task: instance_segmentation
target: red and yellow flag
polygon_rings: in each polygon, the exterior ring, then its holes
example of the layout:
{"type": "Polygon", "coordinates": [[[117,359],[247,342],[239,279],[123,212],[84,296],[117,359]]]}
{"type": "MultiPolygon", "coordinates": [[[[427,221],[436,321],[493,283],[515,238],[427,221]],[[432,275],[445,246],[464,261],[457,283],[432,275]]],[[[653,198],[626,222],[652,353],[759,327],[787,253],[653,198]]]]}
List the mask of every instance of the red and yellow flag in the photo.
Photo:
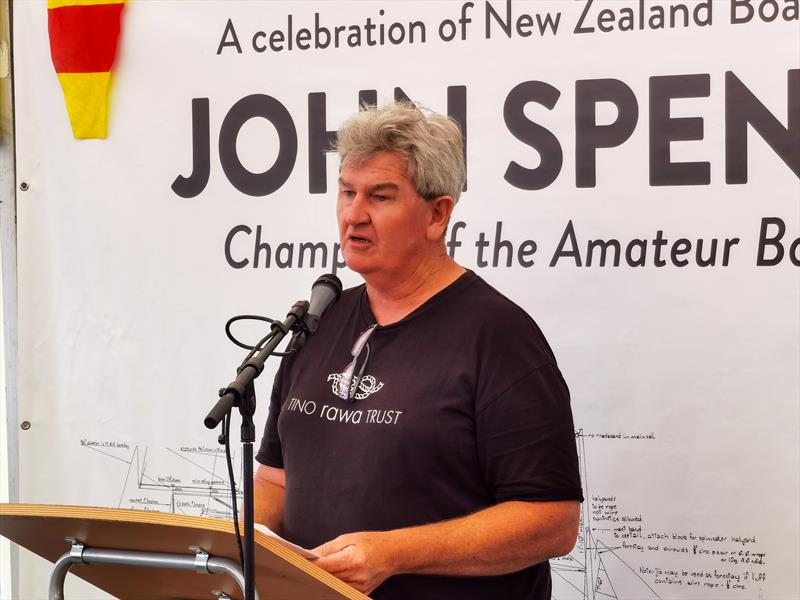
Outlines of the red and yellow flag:
{"type": "Polygon", "coordinates": [[[125,0],[48,0],[48,21],[51,55],[64,96],[75,139],[106,138],[107,132],[108,94],[112,67],[116,53],[121,21],[121,15],[125,0]]]}

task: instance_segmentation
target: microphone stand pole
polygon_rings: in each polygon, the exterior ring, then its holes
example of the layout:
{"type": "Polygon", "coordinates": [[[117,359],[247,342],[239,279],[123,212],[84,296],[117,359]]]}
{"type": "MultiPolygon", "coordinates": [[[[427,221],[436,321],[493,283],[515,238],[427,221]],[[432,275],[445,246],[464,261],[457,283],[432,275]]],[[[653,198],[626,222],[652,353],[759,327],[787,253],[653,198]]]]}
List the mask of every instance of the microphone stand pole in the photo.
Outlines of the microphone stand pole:
{"type": "Polygon", "coordinates": [[[242,417],[241,433],[243,470],[244,542],[243,552],[244,558],[245,600],[254,600],[255,581],[254,574],[254,556],[253,443],[255,439],[255,427],[253,421],[255,410],[255,391],[253,383],[263,370],[266,360],[277,347],[285,336],[298,324],[302,322],[308,308],[308,302],[300,301],[295,303],[282,323],[272,323],[272,335],[264,346],[239,367],[237,378],[226,387],[220,390],[220,398],[205,418],[204,423],[207,428],[212,429],[216,428],[225,415],[229,413],[234,405],[238,407],[242,417]]]}

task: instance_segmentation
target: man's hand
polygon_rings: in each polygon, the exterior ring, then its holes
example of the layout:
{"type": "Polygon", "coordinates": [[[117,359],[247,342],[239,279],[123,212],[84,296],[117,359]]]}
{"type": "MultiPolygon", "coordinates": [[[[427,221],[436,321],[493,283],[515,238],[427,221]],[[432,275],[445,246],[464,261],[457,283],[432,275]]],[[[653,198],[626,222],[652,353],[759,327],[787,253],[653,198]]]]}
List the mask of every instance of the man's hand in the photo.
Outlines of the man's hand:
{"type": "Polygon", "coordinates": [[[342,535],[310,551],[321,557],[313,561],[316,565],[342,580],[362,593],[369,594],[389,577],[395,574],[392,545],[389,532],[360,532],[342,535]]]}
{"type": "Polygon", "coordinates": [[[466,516],[436,523],[381,532],[361,532],[345,534],[312,550],[321,557],[314,563],[367,595],[392,575],[411,574],[461,576],[500,575],[520,570],[553,557],[567,554],[574,546],[579,525],[580,505],[577,501],[527,502],[508,501],[466,516]]]}

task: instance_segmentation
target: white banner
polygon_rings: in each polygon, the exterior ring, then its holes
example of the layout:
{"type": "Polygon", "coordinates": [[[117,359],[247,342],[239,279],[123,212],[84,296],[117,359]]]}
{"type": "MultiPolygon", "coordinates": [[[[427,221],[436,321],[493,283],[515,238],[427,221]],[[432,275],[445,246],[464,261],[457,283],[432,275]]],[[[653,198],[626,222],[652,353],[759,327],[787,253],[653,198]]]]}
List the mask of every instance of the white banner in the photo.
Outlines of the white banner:
{"type": "MultiPolygon", "coordinates": [[[[641,2],[636,0],[484,1],[468,2],[132,2],[124,8],[106,140],[74,141],[49,51],[46,2],[14,3],[17,177],[27,190],[18,192],[20,352],[20,418],[32,423],[21,435],[21,501],[114,506],[225,516],[231,505],[222,449],[201,421],[244,353],[227,341],[222,326],[231,315],[251,312],[280,318],[322,272],[336,271],[348,286],[361,281],[341,264],[333,213],[338,161],[324,151],[339,124],[362,104],[405,96],[460,120],[467,134],[468,186],[455,212],[447,242],[455,258],[525,308],[544,329],[570,386],[586,497],[578,546],[569,557],[553,561],[554,598],[791,598],[800,596],[800,370],[800,25],[797,0],[709,0],[641,2]]],[[[47,568],[31,559],[24,564],[21,597],[42,597],[47,568]]],[[[263,427],[275,361],[259,380],[258,428],[263,427]]]]}

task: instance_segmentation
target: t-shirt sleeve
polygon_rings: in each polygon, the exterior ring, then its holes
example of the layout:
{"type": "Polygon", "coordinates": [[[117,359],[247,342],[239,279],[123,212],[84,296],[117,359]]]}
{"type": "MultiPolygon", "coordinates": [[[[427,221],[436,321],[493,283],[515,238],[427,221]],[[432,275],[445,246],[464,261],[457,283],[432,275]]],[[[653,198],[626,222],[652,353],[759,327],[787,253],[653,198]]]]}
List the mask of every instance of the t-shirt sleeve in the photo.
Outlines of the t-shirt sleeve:
{"type": "Polygon", "coordinates": [[[281,444],[278,431],[278,419],[280,414],[283,395],[282,383],[285,369],[287,365],[285,359],[281,364],[275,377],[271,394],[268,416],[261,442],[259,450],[255,457],[258,462],[267,466],[278,468],[284,468],[282,450],[281,444]]]}
{"type": "Polygon", "coordinates": [[[583,500],[581,488],[575,434],[568,388],[557,366],[550,362],[528,372],[481,409],[476,416],[478,451],[485,480],[493,491],[497,502],[514,500],[533,501],[583,500]]]}

